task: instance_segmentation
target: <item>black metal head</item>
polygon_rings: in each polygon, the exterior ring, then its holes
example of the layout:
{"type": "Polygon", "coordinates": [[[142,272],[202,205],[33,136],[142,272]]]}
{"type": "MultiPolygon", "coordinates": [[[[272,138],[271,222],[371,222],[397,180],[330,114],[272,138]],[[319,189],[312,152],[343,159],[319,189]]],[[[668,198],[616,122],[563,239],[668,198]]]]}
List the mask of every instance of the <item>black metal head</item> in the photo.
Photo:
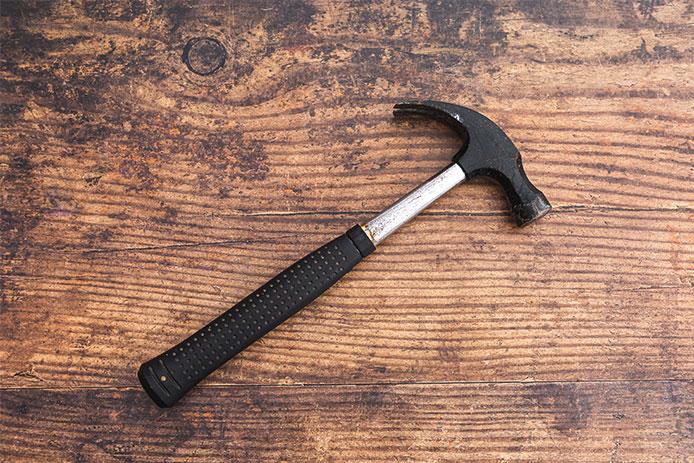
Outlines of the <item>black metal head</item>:
{"type": "Polygon", "coordinates": [[[479,176],[488,176],[500,183],[511,206],[512,213],[518,226],[524,226],[543,216],[551,210],[551,206],[544,194],[531,183],[524,172],[519,151],[501,129],[487,117],[473,110],[453,104],[429,100],[398,103],[395,107],[394,116],[399,117],[413,115],[423,116],[444,122],[460,135],[464,145],[454,156],[453,161],[459,164],[469,179],[479,176]]]}

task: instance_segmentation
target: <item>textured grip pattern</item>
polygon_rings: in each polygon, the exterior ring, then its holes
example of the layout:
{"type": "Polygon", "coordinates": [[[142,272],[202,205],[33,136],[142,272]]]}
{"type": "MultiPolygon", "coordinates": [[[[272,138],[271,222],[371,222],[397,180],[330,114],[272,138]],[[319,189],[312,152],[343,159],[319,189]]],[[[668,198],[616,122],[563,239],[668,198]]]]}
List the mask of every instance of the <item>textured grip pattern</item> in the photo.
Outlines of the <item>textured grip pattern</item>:
{"type": "MultiPolygon", "coordinates": [[[[158,405],[164,407],[171,406],[196,384],[230,359],[314,300],[354,267],[362,258],[362,254],[350,237],[345,234],[316,250],[291,266],[177,346],[141,366],[138,376],[144,388],[158,405]]],[[[356,228],[347,233],[355,234],[356,228]]]]}

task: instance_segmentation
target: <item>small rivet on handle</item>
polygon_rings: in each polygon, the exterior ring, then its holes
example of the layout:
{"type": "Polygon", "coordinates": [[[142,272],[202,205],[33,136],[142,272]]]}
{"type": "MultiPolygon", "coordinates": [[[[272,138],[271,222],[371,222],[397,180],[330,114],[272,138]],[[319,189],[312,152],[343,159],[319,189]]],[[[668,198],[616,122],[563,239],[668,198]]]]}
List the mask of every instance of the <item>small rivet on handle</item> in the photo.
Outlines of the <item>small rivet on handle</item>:
{"type": "Polygon", "coordinates": [[[161,381],[164,382],[167,380],[167,377],[163,375],[160,378],[161,381]]]}

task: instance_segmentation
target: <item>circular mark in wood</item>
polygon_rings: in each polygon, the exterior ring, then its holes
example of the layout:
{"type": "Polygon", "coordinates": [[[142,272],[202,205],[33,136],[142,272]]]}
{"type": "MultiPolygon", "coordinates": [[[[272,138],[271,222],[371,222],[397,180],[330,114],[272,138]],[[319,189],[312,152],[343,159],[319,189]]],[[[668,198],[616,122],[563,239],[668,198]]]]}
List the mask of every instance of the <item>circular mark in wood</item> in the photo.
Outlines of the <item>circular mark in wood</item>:
{"type": "Polygon", "coordinates": [[[221,42],[216,39],[208,37],[197,37],[189,40],[184,48],[182,58],[189,70],[199,75],[205,76],[213,74],[225,64],[227,53],[221,42]]]}

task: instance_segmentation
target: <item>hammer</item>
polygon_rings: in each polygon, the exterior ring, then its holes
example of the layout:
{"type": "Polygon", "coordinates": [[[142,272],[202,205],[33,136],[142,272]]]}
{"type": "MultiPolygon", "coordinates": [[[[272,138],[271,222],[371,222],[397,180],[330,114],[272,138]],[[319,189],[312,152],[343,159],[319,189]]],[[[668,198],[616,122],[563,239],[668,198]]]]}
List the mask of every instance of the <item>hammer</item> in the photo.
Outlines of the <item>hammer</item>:
{"type": "Polygon", "coordinates": [[[356,225],[341,236],[326,244],[298,261],[184,341],[142,365],[138,372],[139,381],[152,400],[160,407],[170,407],[198,383],[226,362],[313,301],[376,249],[383,240],[452,188],[466,180],[480,176],[489,176],[501,185],[510,204],[515,223],[522,227],[545,215],[552,208],[547,199],[529,180],[524,172],[519,151],[501,129],[489,119],[476,111],[457,105],[435,101],[402,102],[394,107],[395,118],[417,115],[442,121],[452,128],[462,139],[462,147],[454,156],[451,165],[412,191],[364,225],[356,225]]]}

